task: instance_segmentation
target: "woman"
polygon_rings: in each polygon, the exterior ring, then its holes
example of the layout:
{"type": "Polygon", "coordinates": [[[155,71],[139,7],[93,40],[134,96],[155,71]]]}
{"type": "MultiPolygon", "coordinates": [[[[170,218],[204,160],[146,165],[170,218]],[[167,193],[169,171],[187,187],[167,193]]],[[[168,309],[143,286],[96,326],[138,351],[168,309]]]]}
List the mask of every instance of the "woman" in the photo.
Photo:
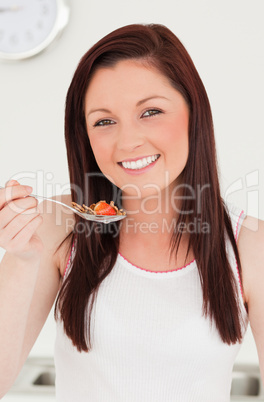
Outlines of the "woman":
{"type": "Polygon", "coordinates": [[[10,181],[0,195],[1,219],[0,245],[7,250],[1,265],[0,295],[1,321],[5,323],[5,331],[1,330],[1,395],[8,390],[22,366],[56,298],[57,337],[55,347],[57,401],[224,401],[229,401],[232,367],[250,319],[259,354],[261,371],[264,365],[264,327],[262,313],[263,250],[264,223],[248,216],[234,206],[226,205],[220,194],[212,118],[206,91],[187,51],[173,33],[162,25],[128,25],[116,30],[99,41],[82,58],[73,77],[66,99],[65,131],[72,195],[63,197],[63,202],[89,205],[100,200],[112,200],[127,211],[127,218],[122,222],[107,225],[84,222],[80,217],[70,215],[58,205],[50,214],[47,210],[48,201],[39,206],[26,187],[10,181]]]}

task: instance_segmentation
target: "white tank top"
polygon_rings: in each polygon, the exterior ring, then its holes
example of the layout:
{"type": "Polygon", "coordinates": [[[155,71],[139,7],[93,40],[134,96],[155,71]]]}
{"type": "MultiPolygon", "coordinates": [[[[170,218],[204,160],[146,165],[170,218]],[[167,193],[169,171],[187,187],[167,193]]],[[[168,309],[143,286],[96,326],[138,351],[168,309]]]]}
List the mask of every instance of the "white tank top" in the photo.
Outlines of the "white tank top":
{"type": "MultiPolygon", "coordinates": [[[[173,271],[156,273],[134,266],[119,254],[116,263],[111,272],[100,285],[98,295],[92,312],[91,329],[92,348],[90,352],[78,352],[64,332],[61,321],[57,321],[57,333],[55,345],[56,389],[56,402],[225,402],[230,401],[231,376],[234,360],[241,346],[239,343],[230,346],[222,342],[216,328],[202,314],[202,291],[195,259],[183,268],[173,271]]],[[[244,328],[244,335],[248,324],[247,312],[244,307],[236,261],[231,245],[227,241],[227,249],[239,290],[239,299],[243,310],[244,328]]],[[[245,213],[229,203],[229,209],[236,241],[245,213]]],[[[70,268],[74,253],[74,248],[67,266],[66,275],[70,268]]]]}

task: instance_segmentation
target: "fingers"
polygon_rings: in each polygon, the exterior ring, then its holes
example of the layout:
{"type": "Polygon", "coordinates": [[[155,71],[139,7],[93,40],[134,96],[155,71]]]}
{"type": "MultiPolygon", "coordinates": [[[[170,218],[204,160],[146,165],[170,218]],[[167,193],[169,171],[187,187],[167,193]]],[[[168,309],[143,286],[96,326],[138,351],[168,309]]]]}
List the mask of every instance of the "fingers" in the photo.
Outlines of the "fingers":
{"type": "MultiPolygon", "coordinates": [[[[37,209],[38,201],[34,198],[28,196],[29,192],[25,187],[20,185],[19,183],[11,185],[9,181],[5,189],[1,189],[0,196],[0,230],[6,227],[7,224],[18,215],[21,214],[25,215],[34,213],[37,209]]],[[[21,219],[23,220],[23,216],[21,219]]]]}
{"type": "Polygon", "coordinates": [[[32,191],[31,187],[21,185],[16,181],[12,180],[7,182],[5,188],[0,190],[0,246],[14,254],[22,254],[30,245],[32,237],[36,237],[35,232],[36,230],[42,222],[42,218],[38,209],[38,201],[33,197],[28,196],[32,191]]]}
{"type": "Polygon", "coordinates": [[[33,198],[32,200],[28,199],[22,200],[18,200],[15,205],[10,208],[8,203],[0,212],[0,231],[6,228],[11,224],[10,228],[14,226],[21,230],[25,223],[29,222],[36,215],[40,213],[37,206],[37,201],[33,198]]]}
{"type": "Polygon", "coordinates": [[[14,185],[18,185],[19,183],[18,184],[17,180],[10,180],[6,182],[5,187],[14,185]]]}
{"type": "Polygon", "coordinates": [[[32,220],[30,220],[18,233],[17,230],[13,232],[14,236],[13,238],[12,235],[12,230],[10,230],[10,238],[5,248],[9,253],[13,253],[16,254],[25,252],[29,246],[31,240],[31,244],[32,242],[33,237],[34,239],[35,233],[38,228],[42,223],[43,219],[41,215],[37,214],[32,220]]]}
{"type": "Polygon", "coordinates": [[[22,198],[27,196],[32,192],[32,188],[30,186],[20,185],[18,182],[14,181],[10,181],[6,183],[6,187],[4,189],[0,189],[0,211],[7,203],[16,199],[22,198]]]}
{"type": "Polygon", "coordinates": [[[38,202],[35,198],[31,197],[27,197],[19,199],[18,199],[14,201],[11,201],[4,206],[0,212],[0,230],[3,228],[16,217],[16,216],[21,214],[23,220],[23,215],[30,215],[38,210],[37,205],[38,207],[38,202]]]}

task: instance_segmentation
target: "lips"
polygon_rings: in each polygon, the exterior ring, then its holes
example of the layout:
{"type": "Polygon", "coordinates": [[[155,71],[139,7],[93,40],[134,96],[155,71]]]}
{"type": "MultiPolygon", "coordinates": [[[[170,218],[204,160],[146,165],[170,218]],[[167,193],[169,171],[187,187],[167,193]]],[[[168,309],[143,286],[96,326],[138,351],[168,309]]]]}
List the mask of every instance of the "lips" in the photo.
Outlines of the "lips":
{"type": "Polygon", "coordinates": [[[156,161],[160,156],[159,154],[155,154],[155,155],[145,157],[136,159],[134,160],[126,160],[118,163],[125,169],[134,170],[136,170],[142,169],[150,165],[156,161]]]}

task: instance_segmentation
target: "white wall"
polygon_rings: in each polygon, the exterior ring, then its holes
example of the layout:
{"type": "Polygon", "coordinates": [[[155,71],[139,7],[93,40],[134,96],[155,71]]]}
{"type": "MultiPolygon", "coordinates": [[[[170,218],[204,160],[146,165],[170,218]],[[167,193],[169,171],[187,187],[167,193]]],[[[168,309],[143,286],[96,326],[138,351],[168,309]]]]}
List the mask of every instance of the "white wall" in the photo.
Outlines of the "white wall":
{"type": "MultiPolygon", "coordinates": [[[[68,173],[63,134],[64,105],[65,95],[73,73],[80,58],[87,49],[100,38],[114,29],[130,23],[161,23],[166,25],[179,37],[190,53],[203,80],[211,102],[214,118],[223,197],[227,198],[227,191],[232,193],[227,200],[235,203],[251,215],[264,219],[264,167],[263,160],[264,138],[263,102],[264,84],[263,74],[264,68],[264,4],[263,0],[224,0],[220,1],[204,0],[154,0],[150,1],[134,0],[129,2],[121,0],[110,0],[93,1],[73,0],[71,4],[71,15],[69,25],[59,40],[39,56],[22,62],[0,62],[0,186],[11,178],[18,178],[22,183],[33,185],[35,191],[41,194],[49,195],[68,191],[68,173]],[[253,187],[249,187],[250,179],[253,187]]],[[[52,354],[53,349],[54,325],[51,315],[31,354],[52,354]]],[[[257,355],[250,331],[238,359],[242,361],[256,361],[257,355]]]]}

